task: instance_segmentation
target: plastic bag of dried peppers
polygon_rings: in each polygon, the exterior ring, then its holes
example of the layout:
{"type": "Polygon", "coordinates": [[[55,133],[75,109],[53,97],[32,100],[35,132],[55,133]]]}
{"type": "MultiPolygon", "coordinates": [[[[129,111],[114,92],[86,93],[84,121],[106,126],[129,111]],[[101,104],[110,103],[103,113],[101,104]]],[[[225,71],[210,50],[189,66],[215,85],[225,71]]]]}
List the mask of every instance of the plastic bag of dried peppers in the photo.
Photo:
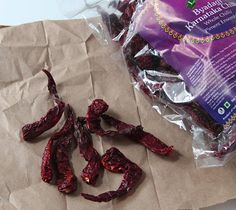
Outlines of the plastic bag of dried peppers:
{"type": "Polygon", "coordinates": [[[64,12],[69,18],[78,13],[88,19],[89,24],[94,30],[94,34],[106,43],[111,44],[115,42],[120,45],[130,73],[135,83],[135,87],[142,91],[151,99],[153,106],[161,115],[165,115],[167,107],[172,114],[168,114],[165,118],[193,133],[193,151],[198,166],[205,167],[222,165],[231,157],[236,148],[236,130],[235,126],[236,114],[236,30],[236,0],[204,0],[200,1],[192,0],[180,0],[176,1],[170,0],[97,0],[84,3],[75,8],[75,4],[69,6],[70,2],[64,1],[64,12]],[[101,16],[95,21],[88,18],[92,15],[101,16]]]}

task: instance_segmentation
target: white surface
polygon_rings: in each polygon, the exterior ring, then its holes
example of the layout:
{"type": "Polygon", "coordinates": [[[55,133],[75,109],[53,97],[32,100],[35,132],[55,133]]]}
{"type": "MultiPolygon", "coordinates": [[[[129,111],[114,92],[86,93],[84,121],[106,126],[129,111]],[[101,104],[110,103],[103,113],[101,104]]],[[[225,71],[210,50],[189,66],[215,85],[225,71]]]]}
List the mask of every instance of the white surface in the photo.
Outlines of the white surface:
{"type": "Polygon", "coordinates": [[[42,20],[47,19],[65,19],[65,18],[60,12],[58,8],[57,1],[58,0],[0,0],[0,25],[15,25],[30,22],[42,20]]]}
{"type": "MultiPolygon", "coordinates": [[[[0,25],[16,25],[31,22],[42,20],[48,20],[65,19],[65,17],[60,13],[58,5],[56,0],[4,0],[0,0],[0,25]]],[[[222,204],[202,209],[203,210],[236,210],[236,200],[232,200],[222,204]]],[[[198,169],[201,170],[205,170],[203,169],[198,169]]],[[[79,0],[77,1],[81,1],[83,0],[79,0]]]]}

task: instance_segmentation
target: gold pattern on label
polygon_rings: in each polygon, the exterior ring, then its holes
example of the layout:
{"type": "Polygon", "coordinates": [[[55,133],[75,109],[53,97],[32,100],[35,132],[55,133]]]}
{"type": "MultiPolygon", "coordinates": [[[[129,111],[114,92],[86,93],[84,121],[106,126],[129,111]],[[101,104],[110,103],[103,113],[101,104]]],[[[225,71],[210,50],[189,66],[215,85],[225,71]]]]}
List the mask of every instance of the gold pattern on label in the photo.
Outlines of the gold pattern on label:
{"type": "Polygon", "coordinates": [[[180,33],[168,26],[168,25],[160,13],[159,4],[158,5],[159,0],[150,0],[145,3],[147,3],[146,5],[145,12],[148,12],[147,8],[155,10],[154,11],[154,13],[157,21],[159,25],[160,25],[164,32],[168,34],[173,37],[173,38],[183,42],[199,44],[200,43],[202,44],[212,42],[212,41],[222,39],[229,36],[234,35],[236,31],[236,27],[234,27],[226,31],[216,34],[208,36],[202,37],[198,37],[187,34],[185,35],[180,33]]]}
{"type": "Polygon", "coordinates": [[[236,119],[236,113],[233,115],[232,115],[224,125],[225,130],[226,129],[234,123],[236,119]]]}

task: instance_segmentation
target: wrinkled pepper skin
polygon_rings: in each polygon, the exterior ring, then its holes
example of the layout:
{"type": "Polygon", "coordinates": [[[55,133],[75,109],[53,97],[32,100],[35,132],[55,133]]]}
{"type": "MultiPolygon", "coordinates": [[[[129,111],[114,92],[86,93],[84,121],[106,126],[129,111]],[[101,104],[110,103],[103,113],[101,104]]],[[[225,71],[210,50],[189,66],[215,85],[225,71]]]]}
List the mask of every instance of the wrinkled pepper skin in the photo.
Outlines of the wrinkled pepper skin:
{"type": "Polygon", "coordinates": [[[100,136],[107,136],[105,135],[113,136],[117,135],[117,132],[111,131],[105,131],[101,126],[101,115],[108,110],[109,106],[108,105],[104,100],[100,99],[95,99],[88,108],[88,110],[86,116],[86,125],[87,127],[91,133],[94,133],[100,136]]]}
{"type": "Polygon", "coordinates": [[[41,118],[40,120],[33,123],[27,124],[26,125],[22,127],[22,131],[23,139],[26,141],[31,141],[35,139],[35,138],[39,136],[46,131],[50,129],[56,125],[60,119],[64,111],[65,107],[65,106],[64,102],[60,101],[57,101],[57,105],[49,110],[46,114],[46,115],[41,118]]]}
{"type": "Polygon", "coordinates": [[[53,165],[52,167],[53,150],[53,140],[51,139],[50,138],[44,150],[42,158],[41,171],[41,177],[44,182],[50,183],[52,181],[54,174],[53,165]]]}
{"type": "Polygon", "coordinates": [[[93,147],[92,138],[92,137],[90,133],[85,125],[85,119],[79,118],[78,117],[77,125],[80,135],[78,142],[80,153],[84,158],[88,162],[86,166],[83,170],[81,176],[82,180],[86,182],[88,184],[95,185],[96,183],[97,178],[98,178],[101,166],[101,158],[99,154],[95,148],[93,147]]]}
{"type": "Polygon", "coordinates": [[[142,169],[134,163],[132,162],[128,159],[117,149],[113,147],[106,151],[106,152],[102,157],[102,163],[104,168],[115,173],[124,173],[122,181],[119,187],[116,191],[109,191],[96,196],[84,193],[80,193],[85,199],[90,200],[96,202],[107,202],[111,200],[125,195],[131,191],[134,190],[140,181],[142,176],[142,169]]]}
{"type": "Polygon", "coordinates": [[[88,163],[85,168],[84,168],[82,172],[81,177],[86,183],[91,185],[95,185],[101,168],[101,158],[98,152],[93,148],[91,154],[92,152],[92,154],[90,158],[91,159],[87,159],[88,163]]]}
{"type": "Polygon", "coordinates": [[[140,126],[136,126],[129,124],[123,122],[103,113],[107,111],[109,107],[106,102],[100,99],[95,99],[89,107],[86,118],[87,127],[88,127],[90,131],[95,133],[100,136],[109,136],[111,137],[124,135],[132,140],[137,142],[141,144],[153,152],[157,154],[167,156],[171,154],[173,150],[173,146],[169,146],[164,143],[159,139],[151,134],[142,130],[144,129],[140,126]],[[118,130],[117,131],[113,131],[109,130],[105,131],[101,126],[101,118],[108,124],[114,127],[118,130]]]}
{"type": "Polygon", "coordinates": [[[75,175],[74,174],[73,169],[70,163],[70,155],[72,148],[75,143],[76,140],[73,134],[69,133],[57,144],[56,151],[56,160],[57,172],[56,183],[59,191],[65,194],[69,194],[75,192],[77,189],[77,179],[75,175]]]}
{"type": "Polygon", "coordinates": [[[57,94],[56,84],[52,76],[49,71],[48,71],[44,69],[42,71],[45,73],[48,78],[48,89],[51,96],[53,96],[56,106],[55,106],[48,111],[45,116],[44,116],[39,120],[33,123],[27,124],[22,128],[22,135],[24,140],[27,141],[31,141],[56,125],[60,119],[64,111],[65,107],[65,103],[59,99],[58,92],[57,94]]]}
{"type": "Polygon", "coordinates": [[[56,174],[56,170],[55,168],[56,164],[53,158],[54,158],[55,154],[55,148],[58,143],[62,138],[69,133],[73,133],[74,124],[75,120],[75,116],[73,111],[71,107],[68,104],[67,106],[67,112],[66,110],[67,117],[66,121],[63,126],[58,132],[54,133],[50,139],[49,140],[44,150],[42,158],[41,171],[41,176],[43,181],[49,183],[51,182],[53,178],[56,174]]]}
{"type": "Polygon", "coordinates": [[[67,116],[68,117],[59,135],[61,138],[58,142],[55,149],[55,161],[54,159],[56,166],[56,183],[59,191],[65,194],[69,194],[75,192],[77,189],[77,179],[75,175],[74,174],[73,168],[70,162],[70,158],[73,148],[74,150],[77,146],[77,140],[75,137],[75,116],[73,111],[71,107],[69,105],[67,116]]]}
{"type": "Polygon", "coordinates": [[[132,140],[137,142],[141,144],[147,148],[154,153],[161,155],[167,156],[171,154],[173,150],[173,146],[168,146],[159,139],[151,134],[143,130],[144,129],[140,126],[136,126],[129,124],[123,122],[112,117],[108,115],[103,114],[102,117],[106,123],[116,128],[119,134],[123,135],[131,139],[132,140]]]}

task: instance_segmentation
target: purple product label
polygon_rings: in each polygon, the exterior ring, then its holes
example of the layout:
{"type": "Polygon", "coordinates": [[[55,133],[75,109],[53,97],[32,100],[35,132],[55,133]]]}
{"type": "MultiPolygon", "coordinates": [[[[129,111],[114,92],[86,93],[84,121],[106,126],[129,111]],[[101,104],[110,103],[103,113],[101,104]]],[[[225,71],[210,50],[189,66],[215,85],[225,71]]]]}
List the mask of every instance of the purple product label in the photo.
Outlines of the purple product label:
{"type": "Polygon", "coordinates": [[[196,5],[191,9],[187,7],[187,0],[146,0],[145,4],[136,17],[136,31],[156,49],[157,49],[166,61],[181,74],[190,91],[195,98],[214,119],[226,127],[232,125],[236,118],[236,1],[232,0],[202,0],[196,1],[196,5]]]}

